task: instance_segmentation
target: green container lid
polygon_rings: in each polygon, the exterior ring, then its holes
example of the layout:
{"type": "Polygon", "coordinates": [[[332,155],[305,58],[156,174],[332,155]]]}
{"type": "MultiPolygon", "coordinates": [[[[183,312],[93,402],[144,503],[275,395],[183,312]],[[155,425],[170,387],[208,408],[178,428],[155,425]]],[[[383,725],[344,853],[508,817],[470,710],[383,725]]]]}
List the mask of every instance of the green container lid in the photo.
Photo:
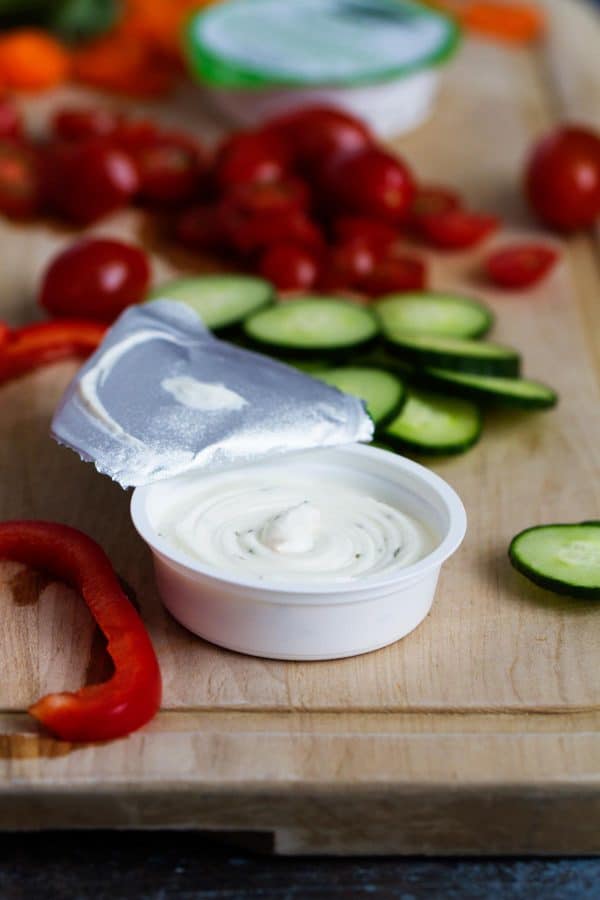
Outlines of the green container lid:
{"type": "Polygon", "coordinates": [[[252,88],[284,86],[305,87],[329,86],[350,87],[390,81],[443,61],[455,50],[459,37],[459,29],[455,21],[412,0],[224,0],[195,14],[186,22],[184,40],[190,70],[201,80],[216,86],[234,88],[252,88]]]}

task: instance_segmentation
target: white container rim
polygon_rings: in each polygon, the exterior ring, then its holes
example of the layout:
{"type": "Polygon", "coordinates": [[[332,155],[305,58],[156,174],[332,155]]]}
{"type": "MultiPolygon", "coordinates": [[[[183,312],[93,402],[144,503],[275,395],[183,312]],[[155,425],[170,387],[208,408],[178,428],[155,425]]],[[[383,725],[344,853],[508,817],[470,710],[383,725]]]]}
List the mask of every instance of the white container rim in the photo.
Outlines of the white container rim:
{"type": "MultiPolygon", "coordinates": [[[[383,449],[361,444],[353,444],[326,448],[314,448],[314,453],[322,450],[339,451],[359,457],[380,458],[388,466],[412,475],[423,484],[434,490],[444,506],[448,517],[448,527],[441,541],[432,551],[417,562],[381,577],[357,579],[356,583],[321,584],[312,582],[282,582],[269,584],[257,579],[229,576],[221,570],[205,565],[189,556],[158,535],[147,513],[147,499],[150,492],[163,482],[156,482],[135,488],[130,505],[130,513],[134,527],[151,549],[169,561],[186,570],[225,583],[248,589],[257,589],[263,592],[291,595],[339,595],[339,602],[348,602],[348,594],[395,585],[420,579],[433,568],[440,567],[456,550],[464,539],[467,522],[465,507],[455,490],[442,478],[424,466],[404,457],[383,449]]],[[[276,462],[281,456],[259,462],[276,462]]],[[[418,483],[414,491],[418,494],[418,483]]]]}

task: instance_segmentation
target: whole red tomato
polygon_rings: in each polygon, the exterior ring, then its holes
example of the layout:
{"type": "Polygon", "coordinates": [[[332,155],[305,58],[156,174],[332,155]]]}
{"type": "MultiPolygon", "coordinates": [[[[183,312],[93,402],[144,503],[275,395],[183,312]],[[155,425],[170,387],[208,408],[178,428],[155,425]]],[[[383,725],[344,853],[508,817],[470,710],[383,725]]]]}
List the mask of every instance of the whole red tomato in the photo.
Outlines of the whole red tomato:
{"type": "Polygon", "coordinates": [[[326,257],[320,282],[321,287],[326,290],[352,290],[360,287],[363,280],[371,274],[378,260],[385,250],[359,238],[348,237],[331,247],[326,257]]]}
{"type": "Polygon", "coordinates": [[[217,252],[223,250],[226,245],[226,238],[222,225],[219,207],[208,205],[194,206],[184,210],[175,221],[174,232],[176,239],[182,244],[190,249],[200,251],[213,251],[217,252]]]}
{"type": "Polygon", "coordinates": [[[319,263],[315,254],[305,247],[291,243],[281,243],[273,245],[266,250],[259,264],[259,270],[262,275],[269,280],[280,290],[307,290],[313,287],[317,280],[319,269],[319,263]]]}
{"type": "Polygon", "coordinates": [[[336,237],[341,241],[356,241],[383,250],[392,246],[399,239],[399,233],[397,229],[385,222],[358,216],[345,216],[335,220],[333,228],[336,237]]]}
{"type": "Polygon", "coordinates": [[[39,296],[39,304],[53,316],[87,318],[110,323],[128,306],[141,301],[145,296],[150,278],[150,267],[145,253],[137,247],[117,240],[89,238],[76,243],[54,257],[44,275],[39,296]]]}
{"type": "Polygon", "coordinates": [[[425,290],[427,286],[427,269],[423,260],[409,256],[395,256],[381,260],[376,263],[373,269],[363,280],[360,289],[370,296],[379,296],[390,292],[417,291],[425,290]]]}
{"type": "Polygon", "coordinates": [[[589,129],[572,126],[563,126],[541,140],[535,147],[526,167],[525,186],[530,205],[541,221],[550,226],[566,232],[591,227],[600,215],[600,136],[589,129]]]}
{"type": "Polygon", "coordinates": [[[34,148],[13,140],[0,140],[0,212],[11,218],[29,218],[39,211],[41,204],[39,158],[34,148]]]}
{"type": "Polygon", "coordinates": [[[177,204],[187,201],[192,203],[200,189],[203,176],[206,170],[206,157],[200,145],[191,137],[177,133],[161,133],[143,143],[135,150],[131,152],[137,168],[140,179],[140,195],[146,202],[160,206],[177,204]]]}
{"type": "Polygon", "coordinates": [[[271,120],[266,126],[266,130],[271,131],[282,137],[287,144],[294,159],[302,168],[313,169],[329,163],[333,158],[340,159],[374,146],[374,137],[362,122],[347,113],[332,107],[321,106],[305,108],[271,120]]]}
{"type": "Polygon", "coordinates": [[[115,210],[125,206],[137,192],[139,187],[139,178],[137,170],[130,156],[110,142],[98,139],[92,139],[52,148],[49,152],[45,166],[44,187],[49,204],[54,211],[79,224],[88,224],[115,210]]]}
{"type": "Polygon", "coordinates": [[[14,101],[9,95],[0,96],[0,138],[11,138],[17,140],[23,137],[23,122],[21,114],[14,101]]]}
{"type": "Polygon", "coordinates": [[[289,177],[278,181],[262,182],[255,182],[237,185],[229,189],[226,193],[227,202],[236,206],[239,210],[249,213],[306,211],[310,205],[310,193],[308,185],[300,179],[295,177],[289,177]]]}
{"type": "Polygon", "coordinates": [[[119,126],[123,121],[123,116],[106,108],[84,107],[66,107],[56,111],[52,119],[52,131],[58,137],[64,140],[83,140],[92,137],[106,137],[114,134],[119,126]]]}
{"type": "Polygon", "coordinates": [[[411,207],[415,188],[412,176],[407,166],[399,159],[379,149],[367,149],[332,166],[329,170],[325,187],[332,198],[342,209],[396,224],[402,222],[408,217],[411,207]]]}
{"type": "Polygon", "coordinates": [[[256,132],[240,132],[230,135],[218,148],[215,160],[215,174],[217,182],[223,190],[236,185],[257,182],[280,181],[289,172],[289,153],[283,140],[273,133],[258,131],[256,132]]]}

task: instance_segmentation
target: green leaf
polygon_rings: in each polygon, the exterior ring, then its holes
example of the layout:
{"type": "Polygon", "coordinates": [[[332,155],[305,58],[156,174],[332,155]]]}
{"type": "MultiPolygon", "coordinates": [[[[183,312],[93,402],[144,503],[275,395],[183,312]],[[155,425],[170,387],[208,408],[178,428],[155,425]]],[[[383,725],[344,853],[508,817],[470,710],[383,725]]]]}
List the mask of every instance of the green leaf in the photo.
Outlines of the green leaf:
{"type": "Polygon", "coordinates": [[[101,35],[111,29],[120,17],[121,11],[121,0],[61,0],[54,7],[49,20],[49,27],[61,38],[69,42],[82,42],[101,35]]]}

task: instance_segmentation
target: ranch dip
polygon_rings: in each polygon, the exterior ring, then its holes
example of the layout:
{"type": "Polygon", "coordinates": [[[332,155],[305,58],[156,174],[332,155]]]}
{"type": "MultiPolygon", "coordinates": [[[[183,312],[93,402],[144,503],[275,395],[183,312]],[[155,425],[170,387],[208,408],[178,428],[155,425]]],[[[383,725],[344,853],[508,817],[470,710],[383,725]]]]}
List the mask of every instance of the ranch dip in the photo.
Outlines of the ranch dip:
{"type": "Polygon", "coordinates": [[[354,483],[348,472],[332,475],[331,471],[313,476],[276,466],[199,478],[180,484],[174,482],[168,500],[154,516],[157,533],[167,542],[194,561],[229,576],[271,582],[343,583],[383,575],[416,562],[433,550],[437,542],[426,526],[402,510],[370,495],[361,483],[354,483]]]}

